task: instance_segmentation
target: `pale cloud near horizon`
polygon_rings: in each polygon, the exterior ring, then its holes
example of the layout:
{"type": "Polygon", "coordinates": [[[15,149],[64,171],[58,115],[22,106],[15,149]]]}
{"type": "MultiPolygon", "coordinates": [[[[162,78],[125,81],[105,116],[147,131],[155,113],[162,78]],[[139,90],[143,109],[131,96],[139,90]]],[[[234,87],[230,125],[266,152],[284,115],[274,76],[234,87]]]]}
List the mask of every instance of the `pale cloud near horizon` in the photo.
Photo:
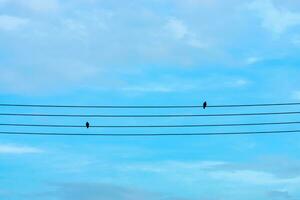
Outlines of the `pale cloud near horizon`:
{"type": "Polygon", "coordinates": [[[44,152],[41,149],[29,146],[18,145],[12,144],[0,144],[0,155],[3,154],[34,154],[44,152]]]}
{"type": "Polygon", "coordinates": [[[151,163],[143,163],[131,164],[123,166],[122,165],[120,169],[125,171],[129,170],[149,172],[158,173],[171,173],[172,169],[178,173],[182,170],[199,170],[199,172],[202,170],[209,170],[213,169],[227,165],[227,162],[221,161],[201,161],[187,162],[175,161],[169,160],[171,161],[154,162],[150,164],[151,163]]]}
{"type": "MultiPolygon", "coordinates": [[[[58,200],[67,200],[71,199],[76,200],[94,200],[98,199],[113,200],[121,200],[119,199],[126,200],[192,200],[189,198],[183,198],[171,195],[167,195],[162,193],[157,193],[134,187],[126,186],[121,186],[117,184],[113,184],[97,182],[63,182],[50,185],[55,189],[54,191],[38,195],[38,198],[43,198],[50,199],[54,198],[58,200]]],[[[33,193],[32,196],[36,199],[36,194],[33,193]]]]}
{"type": "MultiPolygon", "coordinates": [[[[92,200],[101,197],[107,199],[126,199],[130,200],[143,199],[151,200],[156,199],[217,199],[225,195],[234,199],[237,197],[245,197],[246,193],[253,197],[264,195],[267,199],[278,198],[287,194],[291,197],[298,195],[296,188],[300,185],[299,162],[281,158],[277,160],[275,165],[267,159],[260,161],[245,162],[241,161],[211,160],[199,160],[161,159],[150,161],[132,160],[127,157],[124,160],[112,153],[107,153],[107,158],[103,157],[103,152],[96,155],[93,149],[94,158],[91,154],[85,154],[77,153],[73,156],[59,155],[60,159],[58,159],[53,156],[45,162],[38,161],[43,164],[48,171],[54,171],[65,178],[56,180],[54,185],[50,186],[49,182],[45,183],[46,190],[40,193],[44,199],[50,199],[54,197],[61,200],[68,199],[83,199],[92,200]],[[151,183],[151,181],[158,181],[158,184],[149,188],[158,193],[153,193],[145,192],[151,183]],[[220,191],[214,195],[204,193],[207,188],[217,191],[220,191]],[[171,189],[166,189],[165,186],[174,182],[178,183],[171,189]],[[183,198],[173,198],[171,194],[184,194],[183,198]],[[67,165],[62,168],[57,168],[56,164],[63,165],[67,165]],[[108,187],[115,186],[116,177],[118,181],[118,187],[108,187]],[[79,178],[75,179],[71,178],[75,173],[79,178]],[[141,185],[141,189],[136,189],[142,183],[148,183],[141,185]],[[130,183],[128,187],[128,177],[130,177],[130,183]],[[175,189],[179,193],[172,193],[175,189]],[[237,187],[241,193],[236,192],[237,187]],[[87,173],[92,173],[91,177],[87,173]],[[235,196],[231,196],[234,191],[235,196]]],[[[115,149],[118,154],[125,152],[119,149],[115,149]]],[[[139,156],[144,157],[144,152],[139,156]]],[[[126,150],[126,154],[130,154],[126,150]]]]}
{"type": "Polygon", "coordinates": [[[296,184],[300,185],[299,162],[280,158],[281,159],[268,160],[250,163],[237,163],[218,160],[183,161],[169,160],[157,162],[145,163],[136,163],[121,165],[119,169],[122,170],[150,172],[167,176],[175,172],[178,176],[179,179],[185,177],[189,180],[196,180],[202,177],[204,171],[209,178],[232,182],[237,182],[241,181],[246,184],[263,185],[277,185],[288,184],[292,185],[296,184]],[[269,170],[269,166],[275,163],[279,165],[269,170]],[[289,161],[290,165],[285,165],[283,161],[289,161]],[[283,164],[278,164],[278,162],[283,162],[283,164]],[[291,169],[296,170],[292,173],[291,169]],[[186,171],[190,172],[185,174],[186,171]]]}
{"type": "MultiPolygon", "coordinates": [[[[251,197],[260,197],[264,196],[268,199],[281,198],[285,196],[294,197],[298,194],[297,188],[300,184],[299,165],[295,162],[289,162],[289,165],[281,164],[288,160],[282,159],[278,165],[272,169],[269,166],[274,164],[267,162],[253,162],[249,163],[225,161],[221,160],[195,160],[191,161],[179,160],[165,160],[148,162],[138,161],[126,161],[126,162],[102,160],[96,159],[88,168],[83,170],[81,165],[75,164],[72,168],[67,170],[64,174],[74,174],[84,176],[85,172],[97,172],[97,174],[87,179],[83,178],[71,181],[67,179],[58,180],[50,187],[48,182],[46,187],[51,188],[52,193],[46,192],[42,193],[45,198],[51,198],[55,197],[60,200],[69,199],[93,199],[101,197],[107,199],[126,199],[130,200],[141,199],[164,199],[203,199],[217,199],[225,195],[234,199],[238,196],[243,198],[247,194],[251,197]],[[146,192],[150,184],[144,184],[139,190],[137,187],[141,181],[141,176],[143,176],[143,182],[155,181],[159,180],[159,184],[151,188],[151,191],[156,191],[157,193],[146,192]],[[173,190],[180,192],[184,192],[186,198],[175,198],[171,195],[173,190]],[[208,194],[204,196],[206,187],[220,191],[214,195],[208,194]],[[176,182],[177,184],[171,191],[163,187],[171,182],[176,182]],[[284,172],[291,169],[297,172],[291,176],[284,172]],[[118,179],[118,187],[114,181],[114,176],[118,179]],[[128,177],[130,177],[130,184],[131,188],[128,188],[128,177]],[[277,168],[284,171],[275,172],[277,168]],[[242,193],[236,191],[237,187],[242,193]],[[231,196],[233,191],[236,196],[231,196]],[[192,194],[188,192],[193,190],[192,194]],[[106,174],[109,169],[110,173],[106,174]]],[[[62,173],[60,169],[55,168],[55,171],[62,173]]],[[[80,162],[83,160],[76,158],[76,162],[80,162]]],[[[63,159],[55,162],[64,163],[63,159]]],[[[70,158],[67,162],[73,163],[70,158]]],[[[53,165],[53,159],[50,164],[53,165]]]]}
{"type": "Polygon", "coordinates": [[[289,192],[283,189],[281,190],[273,190],[268,192],[267,194],[270,198],[274,199],[275,197],[275,199],[290,200],[294,199],[289,193],[289,192]]]}
{"type": "Polygon", "coordinates": [[[225,171],[219,170],[221,171],[210,172],[210,176],[215,179],[225,181],[227,181],[239,183],[259,185],[263,185],[267,186],[274,185],[300,185],[300,176],[296,177],[288,178],[279,178],[274,175],[274,174],[266,172],[253,170],[243,170],[225,171]]]}

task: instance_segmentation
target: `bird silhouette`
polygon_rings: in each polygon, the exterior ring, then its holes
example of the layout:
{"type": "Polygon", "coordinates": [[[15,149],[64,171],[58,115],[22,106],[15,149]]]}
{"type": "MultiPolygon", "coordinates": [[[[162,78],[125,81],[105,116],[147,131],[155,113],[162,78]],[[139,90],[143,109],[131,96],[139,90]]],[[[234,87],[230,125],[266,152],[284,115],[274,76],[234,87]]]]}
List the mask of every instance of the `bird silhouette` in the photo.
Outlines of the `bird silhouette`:
{"type": "Polygon", "coordinates": [[[89,122],[86,122],[86,128],[89,128],[90,126],[89,122]]]}
{"type": "Polygon", "coordinates": [[[206,100],[203,104],[203,108],[204,110],[207,106],[207,104],[206,100]]]}

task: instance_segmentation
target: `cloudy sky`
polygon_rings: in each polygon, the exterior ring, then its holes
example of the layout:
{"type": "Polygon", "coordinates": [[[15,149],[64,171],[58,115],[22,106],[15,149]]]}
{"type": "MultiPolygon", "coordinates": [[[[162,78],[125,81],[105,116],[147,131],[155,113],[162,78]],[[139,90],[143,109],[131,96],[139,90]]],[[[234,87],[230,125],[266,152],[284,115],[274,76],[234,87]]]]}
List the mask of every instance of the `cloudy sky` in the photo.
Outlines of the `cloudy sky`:
{"type": "MultiPolygon", "coordinates": [[[[132,105],[201,104],[205,99],[210,104],[226,104],[295,102],[300,101],[300,58],[300,2],[295,0],[123,0],[0,0],[0,103],[106,105],[132,105]]],[[[72,137],[0,136],[0,199],[19,200],[35,199],[56,200],[120,200],[222,200],[226,199],[239,200],[296,200],[300,198],[300,136],[293,134],[279,135],[198,137],[158,137],[154,138],[72,137]]],[[[297,115],[286,116],[179,119],[88,119],[92,125],[126,125],[270,122],[297,121],[297,115]]],[[[7,127],[0,127],[0,131],[14,131],[98,133],[160,133],[281,130],[297,129],[297,125],[279,126],[228,128],[134,129],[129,130],[97,129],[78,129],[7,127]]],[[[1,112],[92,114],[120,114],[203,113],[201,109],[161,110],[119,110],[23,108],[1,108],[1,112]]],[[[83,125],[87,119],[1,117],[0,123],[69,124],[83,125]]],[[[297,111],[295,107],[208,109],[206,113],[239,112],[297,111]]]]}

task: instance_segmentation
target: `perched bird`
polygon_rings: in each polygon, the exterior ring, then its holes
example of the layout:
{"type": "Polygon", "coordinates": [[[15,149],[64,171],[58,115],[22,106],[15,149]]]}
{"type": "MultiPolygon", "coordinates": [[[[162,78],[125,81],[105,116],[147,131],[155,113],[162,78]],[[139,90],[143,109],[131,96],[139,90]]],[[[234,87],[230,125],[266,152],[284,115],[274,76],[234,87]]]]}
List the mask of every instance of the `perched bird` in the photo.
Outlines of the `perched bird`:
{"type": "Polygon", "coordinates": [[[206,100],[203,104],[203,108],[204,110],[207,106],[207,104],[206,100]]]}
{"type": "Polygon", "coordinates": [[[89,122],[86,122],[86,128],[89,128],[90,126],[89,122]]]}

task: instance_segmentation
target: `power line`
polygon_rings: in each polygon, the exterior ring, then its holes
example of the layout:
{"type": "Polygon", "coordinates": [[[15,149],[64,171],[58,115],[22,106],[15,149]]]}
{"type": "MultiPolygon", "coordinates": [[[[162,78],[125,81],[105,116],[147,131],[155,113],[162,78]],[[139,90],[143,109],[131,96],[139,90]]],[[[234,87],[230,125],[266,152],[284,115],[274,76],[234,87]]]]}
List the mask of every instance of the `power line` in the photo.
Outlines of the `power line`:
{"type": "Polygon", "coordinates": [[[92,115],[86,114],[43,114],[23,113],[0,113],[0,116],[13,116],[34,117],[71,117],[92,118],[163,118],[184,117],[219,117],[240,116],[255,116],[276,115],[291,115],[300,114],[299,110],[294,112],[273,112],[253,113],[235,113],[215,114],[169,114],[149,115],[106,115],[100,114],[102,115],[94,114],[90,114],[92,115]]]}
{"type": "MultiPolygon", "coordinates": [[[[194,127],[224,127],[229,126],[227,127],[236,126],[255,126],[276,125],[285,125],[296,124],[300,124],[300,122],[273,122],[253,123],[247,123],[227,124],[193,124],[173,125],[90,125],[90,128],[175,128],[194,127]]],[[[21,127],[42,127],[63,128],[84,128],[87,126],[81,125],[68,125],[48,124],[25,124],[5,123],[1,123],[0,126],[21,127]]]]}
{"type": "MultiPolygon", "coordinates": [[[[44,127],[61,128],[84,128],[87,126],[79,125],[63,125],[47,124],[21,124],[7,123],[3,123],[1,124],[0,125],[1,126],[18,127],[44,127]]],[[[93,126],[95,128],[99,126],[93,126]]],[[[100,125],[99,127],[101,127],[100,125]]]]}
{"type": "Polygon", "coordinates": [[[154,106],[142,105],[139,106],[135,105],[132,106],[128,105],[129,106],[123,105],[125,106],[121,105],[54,105],[36,104],[0,104],[1,107],[32,107],[51,108],[110,108],[114,109],[115,108],[119,109],[126,108],[199,108],[201,107],[202,109],[202,104],[201,106],[199,105],[152,105],[154,106]]]}
{"type": "Polygon", "coordinates": [[[229,135],[251,135],[266,134],[270,134],[291,133],[300,133],[300,130],[281,130],[279,131],[260,131],[240,132],[225,132],[205,133],[157,133],[127,134],[110,134],[90,133],[60,133],[40,132],[5,132],[1,131],[0,134],[5,135],[25,135],[44,136],[101,136],[122,137],[141,137],[145,136],[149,137],[160,136],[208,136],[229,135]]]}
{"type": "MultiPolygon", "coordinates": [[[[162,109],[166,108],[201,108],[204,106],[202,105],[69,105],[39,104],[6,104],[2,103],[4,104],[0,104],[1,107],[30,107],[51,108],[101,108],[106,109],[104,108],[115,109],[127,109],[134,108],[138,109],[143,108],[147,109],[147,108],[151,109],[152,108],[162,109]]],[[[300,105],[300,103],[298,102],[294,102],[290,103],[268,103],[248,104],[233,104],[213,105],[209,105],[206,107],[211,108],[216,108],[237,107],[259,107],[280,106],[293,106],[300,105]]]]}
{"type": "Polygon", "coordinates": [[[233,104],[229,105],[231,104],[223,105],[208,105],[207,107],[215,108],[219,108],[234,107],[261,107],[278,106],[291,106],[300,105],[300,103],[262,103],[260,104],[233,104]]]}

